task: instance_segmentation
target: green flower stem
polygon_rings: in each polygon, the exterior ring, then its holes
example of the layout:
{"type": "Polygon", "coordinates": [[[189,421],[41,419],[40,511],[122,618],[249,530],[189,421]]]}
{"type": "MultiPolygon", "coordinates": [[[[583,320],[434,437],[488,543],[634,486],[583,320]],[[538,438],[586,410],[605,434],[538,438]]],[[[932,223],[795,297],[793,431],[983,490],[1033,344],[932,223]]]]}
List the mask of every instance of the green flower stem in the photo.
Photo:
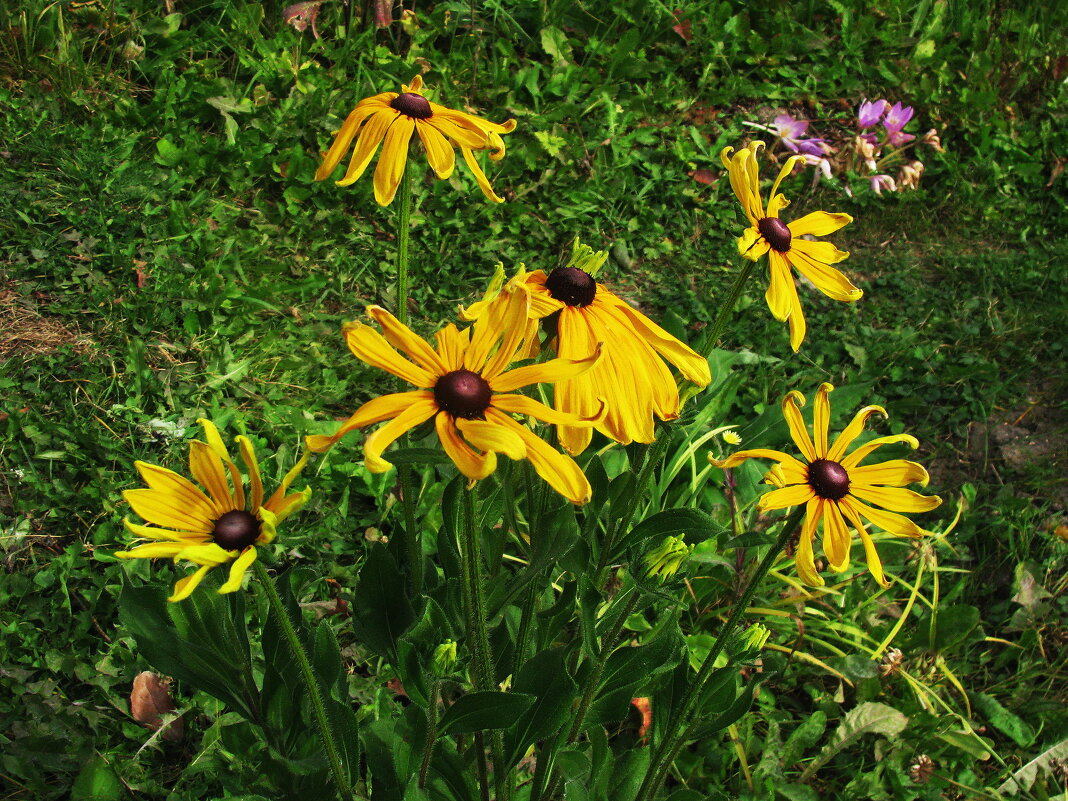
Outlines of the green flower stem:
{"type": "Polygon", "coordinates": [[[731,288],[726,301],[721,307],[712,327],[702,339],[697,351],[707,358],[716,346],[743,290],[744,286],[755,267],[756,262],[748,259],[744,259],[745,264],[731,288]]]}
{"type": "Polygon", "coordinates": [[[425,788],[427,775],[437,736],[437,729],[438,719],[437,714],[441,691],[441,680],[435,677],[431,682],[429,703],[427,711],[427,722],[426,741],[419,773],[418,785],[420,789],[425,788]]]}
{"type": "MultiPolygon", "coordinates": [[[[474,655],[475,690],[480,691],[492,691],[495,687],[493,665],[491,657],[485,608],[485,593],[479,540],[480,536],[475,500],[476,489],[468,489],[463,492],[463,525],[461,554],[463,565],[463,580],[467,584],[466,593],[469,608],[467,640],[474,655]]],[[[503,766],[503,733],[495,730],[492,734],[493,746],[491,750],[497,801],[507,801],[510,795],[503,766]]]]}
{"type": "Polygon", "coordinates": [[[313,671],[308,655],[298,637],[296,629],[284,606],[272,579],[261,562],[257,560],[252,565],[257,579],[267,598],[269,607],[284,634],[292,654],[299,667],[301,676],[312,710],[318,736],[339,794],[344,799],[356,797],[348,785],[338,749],[329,722],[319,682],[313,671]]]}
{"type": "Polygon", "coordinates": [[[744,615],[759,585],[782,551],[804,516],[807,507],[802,505],[795,508],[784,524],[776,541],[761,561],[742,595],[736,602],[729,618],[718,634],[695,679],[683,700],[679,711],[667,729],[670,733],[659,746],[651,761],[649,769],[637,796],[637,801],[648,801],[655,795],[665,778],[670,766],[684,743],[686,732],[692,723],[691,718],[698,702],[712,673],[717,659],[744,615]]]}
{"type": "MultiPolygon", "coordinates": [[[[396,292],[396,318],[403,324],[407,325],[408,313],[408,288],[410,225],[412,198],[411,177],[406,159],[397,198],[399,203],[397,219],[396,292]]],[[[416,494],[414,489],[413,472],[410,465],[400,465],[398,472],[404,521],[404,549],[407,557],[410,588],[413,597],[420,597],[422,593],[423,575],[423,556],[420,532],[416,523],[416,494]]],[[[407,444],[407,434],[402,441],[407,444]]]]}

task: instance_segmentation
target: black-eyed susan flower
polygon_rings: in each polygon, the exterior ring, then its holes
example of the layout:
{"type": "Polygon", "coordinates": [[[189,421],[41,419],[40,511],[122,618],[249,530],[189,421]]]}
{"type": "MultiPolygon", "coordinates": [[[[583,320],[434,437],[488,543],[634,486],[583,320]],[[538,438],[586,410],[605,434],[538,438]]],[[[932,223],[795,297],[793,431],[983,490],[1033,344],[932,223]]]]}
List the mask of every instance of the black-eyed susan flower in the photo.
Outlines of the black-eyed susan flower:
{"type": "Polygon", "coordinates": [[[919,464],[902,459],[864,466],[860,463],[881,446],[900,442],[916,448],[919,442],[907,433],[876,438],[847,453],[847,449],[862,432],[867,419],[876,413],[886,416],[885,409],[876,405],[864,406],[831,445],[828,439],[830,413],[829,394],[834,387],[823,382],[816,393],[812,439],[799,411],[806,399],[796,390],[783,398],[782,409],[792,437],[804,460],[770,449],[742,450],[721,461],[708,456],[713,466],[732,468],[753,457],[775,461],[765,480],[778,488],[760,497],[759,506],[763,511],[805,505],[806,511],[796,554],[797,574],[809,586],[821,586],[825,583],[814,567],[813,546],[815,532],[822,522],[823,550],[833,571],[845,571],[850,559],[851,540],[847,524],[855,529],[864,547],[869,570],[880,585],[888,586],[877,551],[862,519],[896,536],[915,537],[930,534],[898,512],[915,513],[928,511],[942,504],[938,496],[925,496],[905,488],[908,483],[927,484],[928,472],[919,464]]]}
{"type": "Polygon", "coordinates": [[[195,483],[171,470],[139,461],[134,464],[149,489],[126,490],[122,495],[137,514],[151,525],[140,525],[124,519],[126,529],[139,538],[153,541],[115,554],[119,558],[166,558],[198,564],[200,569],[176,582],[170,601],[179,601],[189,596],[211,568],[230,563],[228,580],[218,589],[220,593],[232,592],[240,588],[245,573],[257,557],[256,546],[269,544],[275,537],[280,523],[303,506],[312,494],[310,488],[289,494],[289,488],[307,462],[307,454],[286,474],[277,490],[266,501],[257,460],[251,441],[241,435],[235,438],[248,480],[247,493],[241,472],[231,459],[216,427],[211,421],[200,419],[207,442],[193,440],[190,444],[189,467],[195,483]]]}
{"type": "Polygon", "coordinates": [[[473,151],[488,150],[490,159],[496,161],[504,157],[505,146],[501,136],[516,129],[515,119],[499,124],[431,102],[424,95],[422,78],[417,74],[409,85],[402,85],[401,92],[385,92],[361,100],[347,117],[316,173],[315,180],[324,180],[333,172],[355,138],[356,144],[345,175],[336,183],[340,186],[349,186],[361,177],[381,143],[382,149],[373,177],[375,200],[384,207],[393,201],[404,172],[413,133],[417,134],[424,147],[429,165],[440,179],[447,179],[452,175],[455,164],[454,147],[459,147],[465,161],[486,197],[495,202],[504,202],[494,192],[473,151]]]}
{"type": "Polygon", "coordinates": [[[311,451],[324,452],[348,432],[388,420],[364,441],[365,466],[372,472],[386,472],[392,465],[381,456],[386,448],[405,432],[432,418],[443,449],[460,471],[473,482],[493,473],[498,452],[514,460],[528,459],[539,475],[559,493],[578,505],[590,500],[591,488],[580,467],[509,415],[522,414],[556,425],[589,426],[598,421],[598,409],[586,420],[556,411],[513,390],[539,382],[555,382],[585,373],[596,364],[601,355],[595,344],[578,359],[561,358],[506,371],[522,344],[527,314],[527,295],[515,292],[510,303],[482,316],[472,327],[460,331],[452,323],[437,333],[435,349],[382,307],[370,306],[366,313],[381,326],[383,333],[357,321],[344,326],[346,342],[355,356],[404,380],[419,390],[381,396],[364,403],[332,436],[309,436],[306,441],[311,451]]]}
{"type": "Polygon", "coordinates": [[[849,254],[828,242],[811,241],[802,237],[808,235],[821,236],[833,233],[853,221],[849,214],[816,211],[790,223],[781,220],[778,213],[790,203],[778,190],[780,183],[804,157],[794,156],[788,159],[774,182],[766,211],[762,202],[759,183],[759,154],[765,144],[759,140],[736,152],[729,146],[722,151],[721,160],[728,171],[731,184],[750,224],[737,241],[739,251],[745,258],[756,261],[766,254],[769,258],[769,287],[765,295],[769,308],[777,320],[789,322],[791,347],[796,353],[804,339],[806,327],[791,269],[796,269],[827,296],[839,301],[854,302],[864,294],[838,270],[830,266],[847,258],[849,254]]]}
{"type": "MultiPolygon", "coordinates": [[[[634,442],[648,443],[654,441],[654,415],[663,421],[677,418],[681,410],[678,386],[664,360],[674,365],[687,380],[700,387],[706,386],[711,379],[707,360],[597,282],[593,275],[608,257],[606,252],[597,253],[577,242],[570,265],[549,272],[522,270],[501,289],[497,300],[483,300],[462,312],[470,318],[483,314],[519,291],[530,296],[530,320],[553,319],[557,356],[567,359],[580,358],[601,344],[604,357],[591,371],[554,383],[554,408],[559,412],[584,418],[593,418],[603,401],[607,411],[595,428],[622,445],[634,442]]],[[[570,454],[580,453],[591,443],[591,430],[558,423],[560,442],[570,454]]],[[[528,325],[526,329],[527,341],[536,345],[535,330],[528,325]]]]}

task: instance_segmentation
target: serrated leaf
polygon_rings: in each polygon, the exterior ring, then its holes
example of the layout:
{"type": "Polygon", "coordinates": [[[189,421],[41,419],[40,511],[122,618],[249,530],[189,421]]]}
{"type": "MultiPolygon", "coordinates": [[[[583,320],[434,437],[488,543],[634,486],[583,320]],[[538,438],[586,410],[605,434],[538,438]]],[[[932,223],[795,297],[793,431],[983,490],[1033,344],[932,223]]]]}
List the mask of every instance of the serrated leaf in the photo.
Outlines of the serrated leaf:
{"type": "Polygon", "coordinates": [[[1012,777],[1001,784],[998,788],[998,793],[1021,793],[1030,789],[1036,778],[1039,770],[1047,767],[1051,759],[1068,760],[1068,738],[1041,753],[1022,767],[1013,773],[1012,777]]]}
{"type": "Polygon", "coordinates": [[[878,702],[865,702],[850,710],[842,721],[829,743],[824,746],[820,753],[806,768],[801,777],[802,783],[811,776],[838,753],[866,734],[878,734],[888,737],[893,737],[901,733],[908,725],[908,717],[892,707],[878,702]]]}
{"type": "Polygon", "coordinates": [[[969,698],[974,706],[980,710],[994,728],[1008,736],[1018,745],[1022,747],[1028,747],[1034,743],[1036,735],[1033,729],[1023,720],[1000,704],[993,696],[982,693],[969,693],[969,698]]]}

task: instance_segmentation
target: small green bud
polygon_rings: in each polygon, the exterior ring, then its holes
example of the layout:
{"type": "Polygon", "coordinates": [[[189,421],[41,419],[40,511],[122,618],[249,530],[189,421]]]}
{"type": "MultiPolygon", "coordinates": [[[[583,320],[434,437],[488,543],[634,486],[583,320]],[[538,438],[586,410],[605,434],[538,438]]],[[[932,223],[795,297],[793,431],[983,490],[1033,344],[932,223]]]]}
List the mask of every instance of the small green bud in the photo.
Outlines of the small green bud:
{"type": "Polygon", "coordinates": [[[435,648],[432,661],[434,672],[441,677],[450,674],[453,670],[456,664],[457,658],[457,645],[455,641],[449,639],[435,648]]]}
{"type": "Polygon", "coordinates": [[[645,555],[644,560],[647,568],[646,576],[651,579],[658,578],[661,582],[665,581],[676,573],[694,549],[694,545],[686,545],[683,535],[669,536],[665,537],[660,546],[645,555]]]}
{"type": "Polygon", "coordinates": [[[753,624],[742,634],[742,643],[746,651],[757,651],[763,648],[770,636],[770,630],[762,624],[753,624]]]}

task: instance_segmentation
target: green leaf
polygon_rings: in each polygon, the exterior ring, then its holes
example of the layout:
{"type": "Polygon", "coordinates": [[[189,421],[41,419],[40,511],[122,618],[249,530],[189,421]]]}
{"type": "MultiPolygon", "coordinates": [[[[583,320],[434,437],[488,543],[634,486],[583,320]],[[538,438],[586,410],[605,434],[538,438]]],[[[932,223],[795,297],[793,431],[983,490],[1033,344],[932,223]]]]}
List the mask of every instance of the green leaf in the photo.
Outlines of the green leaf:
{"type": "Polygon", "coordinates": [[[609,797],[614,801],[633,801],[648,768],[651,757],[651,748],[638,748],[624,752],[617,761],[614,775],[610,785],[609,797]]]}
{"type": "Polygon", "coordinates": [[[440,734],[464,734],[487,730],[508,728],[516,723],[527,709],[533,705],[536,699],[534,695],[493,691],[484,691],[466,694],[447,709],[440,722],[440,734]]]}
{"type": "Polygon", "coordinates": [[[998,792],[1003,794],[1010,793],[1017,795],[1030,789],[1038,775],[1039,770],[1048,769],[1050,761],[1054,759],[1063,760],[1068,759],[1068,739],[1065,739],[1044,751],[1019,769],[1008,779],[998,787],[998,792]]]}
{"type": "Polygon", "coordinates": [[[1022,747],[1028,747],[1034,743],[1036,735],[1033,729],[1019,717],[1005,708],[991,695],[980,693],[969,693],[969,698],[973,706],[977,707],[994,727],[1009,737],[1018,745],[1022,747]]]}
{"type": "Polygon", "coordinates": [[[409,598],[406,578],[400,570],[388,549],[382,545],[374,545],[368,551],[368,558],[361,569],[354,596],[362,600],[354,606],[353,629],[359,640],[394,665],[398,664],[397,641],[415,621],[415,613],[409,598]]]}
{"type": "Polygon", "coordinates": [[[807,716],[791,733],[782,747],[781,760],[783,767],[788,769],[793,767],[801,758],[806,750],[816,744],[822,737],[827,725],[827,715],[821,710],[815,710],[807,716]]]}
{"type": "Polygon", "coordinates": [[[550,648],[535,655],[520,668],[512,688],[515,693],[528,694],[534,697],[535,701],[522,715],[514,727],[506,734],[505,751],[509,756],[507,764],[512,765],[518,762],[531,744],[555,734],[571,719],[571,703],[578,693],[578,686],[567,672],[566,663],[567,648],[550,648]]]}
{"type": "Polygon", "coordinates": [[[551,26],[541,29],[540,38],[542,48],[553,60],[557,65],[566,64],[573,61],[573,54],[565,33],[558,28],[551,26]]]}
{"type": "Polygon", "coordinates": [[[156,143],[157,154],[156,161],[163,166],[168,167],[174,167],[181,163],[183,159],[183,151],[167,138],[161,138],[156,143]]]}
{"type": "Polygon", "coordinates": [[[675,508],[656,513],[637,524],[621,539],[617,546],[616,554],[620,554],[628,548],[637,546],[646,539],[683,534],[688,544],[695,544],[718,535],[723,529],[707,513],[691,508],[675,508]]]}
{"type": "Polygon", "coordinates": [[[831,742],[827,743],[816,758],[807,766],[801,777],[803,783],[840,751],[850,745],[865,734],[880,734],[887,737],[895,737],[905,729],[909,719],[902,713],[890,706],[876,702],[864,702],[848,712],[833,736],[831,742]]]}
{"type": "Polygon", "coordinates": [[[95,754],[85,764],[80,771],[71,788],[69,797],[71,801],[117,801],[123,797],[122,784],[111,766],[100,754],[95,754]]]}

